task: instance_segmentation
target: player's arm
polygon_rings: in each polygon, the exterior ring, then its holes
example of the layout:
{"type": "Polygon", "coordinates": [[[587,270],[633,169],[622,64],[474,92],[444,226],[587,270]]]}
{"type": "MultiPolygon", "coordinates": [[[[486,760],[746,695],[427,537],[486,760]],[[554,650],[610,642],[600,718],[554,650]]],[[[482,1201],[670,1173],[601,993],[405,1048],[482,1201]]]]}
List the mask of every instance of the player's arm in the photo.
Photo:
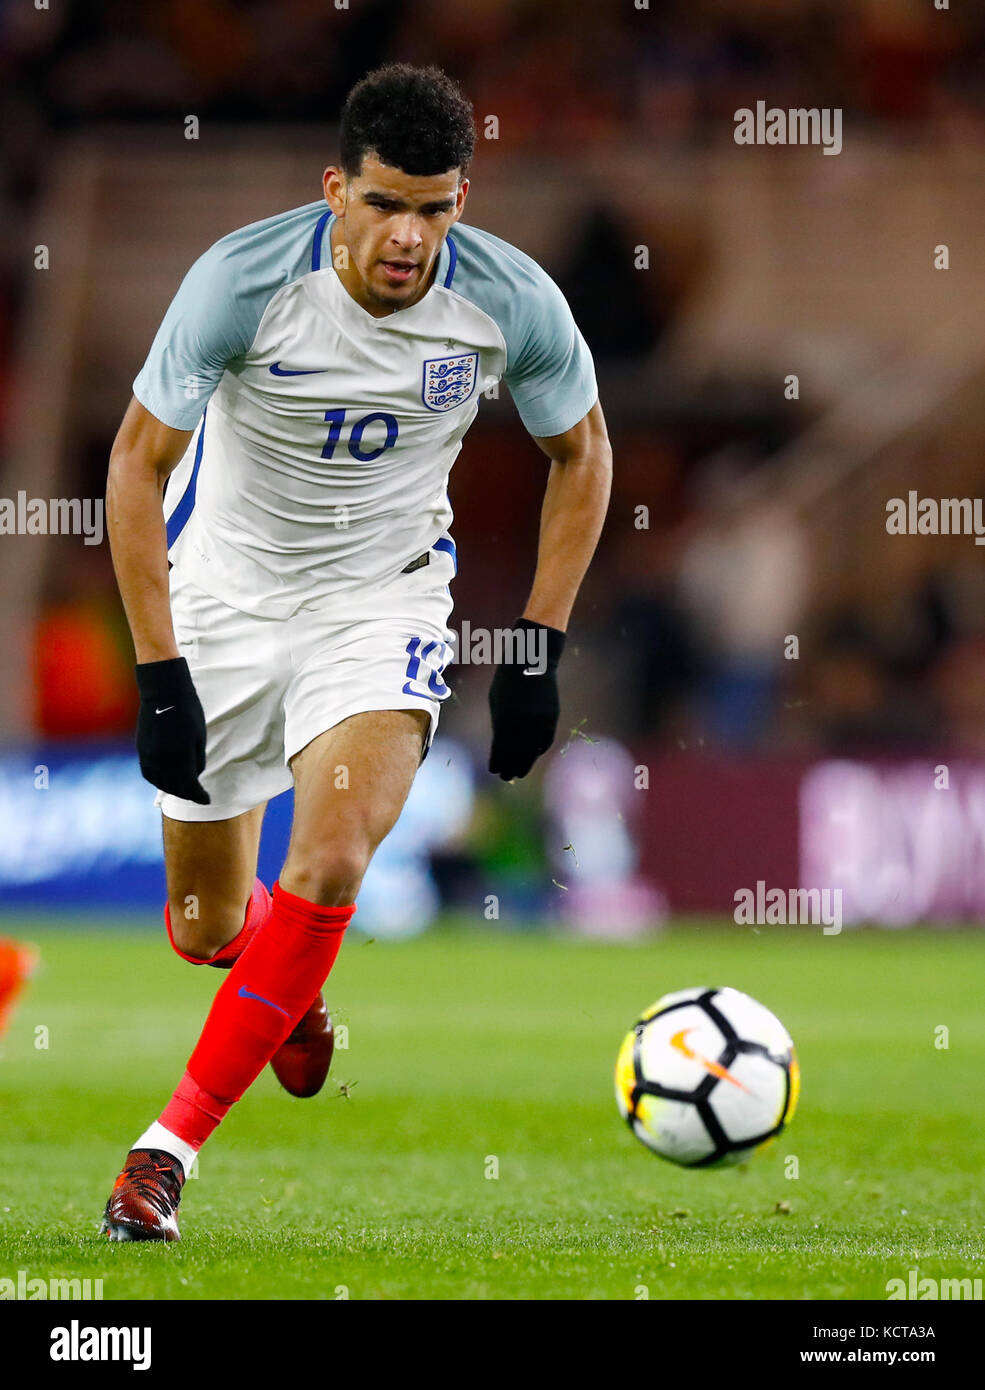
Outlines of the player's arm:
{"type": "Polygon", "coordinates": [[[168,477],[184,456],[193,431],[173,429],[161,422],[132,397],[111,450],[107,485],[106,506],[109,543],[119,588],[134,644],[138,664],[172,659],[178,656],[170,609],[166,528],[163,513],[163,492],[168,477]]]}
{"type": "Polygon", "coordinates": [[[601,407],[597,401],[576,425],[557,435],[533,438],[552,462],[542,508],[535,578],[521,618],[513,625],[530,633],[541,662],[537,666],[504,663],[497,668],[489,695],[493,732],[489,771],[507,780],[527,775],[536,760],[554,741],[560,710],[557,669],[573,604],[599,539],[611,490],[612,455],[601,407]]]}
{"type": "Polygon", "coordinates": [[[182,457],[205,408],[231,360],[244,352],[254,336],[264,300],[257,292],[256,271],[223,239],[200,256],[187,272],[158,329],[147,358],[134,383],[134,395],[112,448],[107,495],[108,530],[114,565],[137,656],[136,678],[142,699],[136,736],[142,774],[161,790],[205,805],[209,799],[198,779],[204,769],[206,732],[204,715],[185,659],[178,654],[170,611],[166,529],[161,501],[165,482],[182,457]]]}
{"type": "Polygon", "coordinates": [[[136,676],[141,698],[136,744],[142,773],[155,787],[204,805],[209,799],[198,780],[205,764],[205,719],[185,659],[179,656],[170,611],[167,541],[162,502],[165,482],[184,454],[193,432],[166,426],[133,397],[111,450],[107,487],[106,510],[111,555],[136,654],[136,676]]]}
{"type": "Polygon", "coordinates": [[[542,508],[537,563],[533,584],[523,615],[527,621],[565,632],[573,604],[598,542],[609,501],[612,475],[612,453],[600,404],[596,402],[586,416],[563,434],[534,440],[552,461],[542,508]]]}

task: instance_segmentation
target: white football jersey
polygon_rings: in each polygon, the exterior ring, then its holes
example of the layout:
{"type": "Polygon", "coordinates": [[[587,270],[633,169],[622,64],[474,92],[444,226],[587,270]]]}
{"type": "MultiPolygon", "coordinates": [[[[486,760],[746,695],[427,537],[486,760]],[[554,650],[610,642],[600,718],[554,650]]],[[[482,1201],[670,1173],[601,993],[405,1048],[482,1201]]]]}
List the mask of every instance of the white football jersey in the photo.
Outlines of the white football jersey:
{"type": "Polygon", "coordinates": [[[537,263],[505,241],[459,222],[442,244],[432,285],[419,302],[377,319],[352,299],[333,267],[330,236],[334,216],[320,201],[245,227],[216,242],[190,269],[163,321],[133,389],[137,399],[166,426],[195,432],[167,487],[165,503],[170,559],[180,574],[209,594],[243,611],[274,618],[344,602],[346,592],[393,580],[405,566],[436,545],[454,554],[446,481],[483,392],[502,378],[508,385],[526,429],[537,437],[560,434],[581,420],[598,398],[593,360],[561,291],[537,263]]]}

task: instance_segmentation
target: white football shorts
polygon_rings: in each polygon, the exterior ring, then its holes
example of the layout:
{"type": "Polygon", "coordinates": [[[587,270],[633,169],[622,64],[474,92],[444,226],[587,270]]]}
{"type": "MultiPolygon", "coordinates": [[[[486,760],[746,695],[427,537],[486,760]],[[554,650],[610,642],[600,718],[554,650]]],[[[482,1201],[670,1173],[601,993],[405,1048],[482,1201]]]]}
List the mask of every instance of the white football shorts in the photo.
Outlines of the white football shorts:
{"type": "Polygon", "coordinates": [[[454,650],[447,622],[453,605],[449,587],[456,566],[448,540],[429,550],[427,563],[367,592],[338,595],[331,607],[300,610],[290,618],[258,617],[233,608],[171,572],[171,608],[179,651],[187,660],[207,723],[206,767],[200,779],[212,802],[204,806],[158,791],[155,803],[167,817],[181,821],[216,821],[232,818],[277,796],[294,784],[288,761],[316,737],[354,714],[376,710],[427,709],[431,722],[421,760],[430,748],[437,726],[441,702],[451,694],[441,675],[454,650]]]}

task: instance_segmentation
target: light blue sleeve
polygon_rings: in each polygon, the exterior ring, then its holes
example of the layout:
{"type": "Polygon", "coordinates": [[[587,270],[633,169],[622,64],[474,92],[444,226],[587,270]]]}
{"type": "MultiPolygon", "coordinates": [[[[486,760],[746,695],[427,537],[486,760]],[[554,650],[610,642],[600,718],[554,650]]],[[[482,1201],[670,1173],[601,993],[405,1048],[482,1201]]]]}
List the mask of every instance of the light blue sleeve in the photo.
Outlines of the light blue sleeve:
{"type": "Polygon", "coordinates": [[[310,268],[311,240],[314,228],[323,226],[324,204],[311,204],[242,228],[216,242],[191,266],[165,315],[144,364],[133,384],[134,395],[151,414],[173,429],[194,429],[230,362],[246,354],[254,339],[267,304],[276,290],[310,268]]]}
{"type": "Polygon", "coordinates": [[[193,430],[231,360],[245,353],[254,338],[259,321],[248,297],[237,291],[231,260],[218,254],[219,242],[196,261],[186,275],[159,328],[143,367],[132,385],[135,396],[148,411],[165,424],[176,429],[193,430]]]}
{"type": "Polygon", "coordinates": [[[453,233],[458,248],[458,268],[451,288],[478,305],[496,321],[505,340],[507,361],[503,376],[525,427],[533,436],[546,437],[562,433],[580,421],[599,398],[593,359],[561,290],[541,266],[518,248],[483,230],[460,224],[453,233]]]}
{"type": "Polygon", "coordinates": [[[551,278],[543,271],[536,295],[524,302],[523,335],[508,357],[504,378],[525,427],[532,436],[545,437],[560,434],[580,421],[599,397],[592,355],[561,291],[551,278]]]}

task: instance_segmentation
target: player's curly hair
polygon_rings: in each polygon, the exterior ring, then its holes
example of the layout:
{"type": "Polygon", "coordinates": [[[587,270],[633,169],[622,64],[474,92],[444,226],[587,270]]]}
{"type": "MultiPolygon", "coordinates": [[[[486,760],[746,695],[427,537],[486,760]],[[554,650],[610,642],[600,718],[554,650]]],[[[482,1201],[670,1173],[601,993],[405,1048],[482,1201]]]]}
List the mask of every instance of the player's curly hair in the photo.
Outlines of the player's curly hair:
{"type": "Polygon", "coordinates": [[[340,149],[342,168],[349,179],[360,175],[364,155],[375,153],[381,162],[413,176],[444,173],[456,167],[464,177],[474,152],[475,132],[473,107],[456,82],[435,65],[420,67],[394,61],[367,73],[349,92],[341,114],[340,149]]]}

